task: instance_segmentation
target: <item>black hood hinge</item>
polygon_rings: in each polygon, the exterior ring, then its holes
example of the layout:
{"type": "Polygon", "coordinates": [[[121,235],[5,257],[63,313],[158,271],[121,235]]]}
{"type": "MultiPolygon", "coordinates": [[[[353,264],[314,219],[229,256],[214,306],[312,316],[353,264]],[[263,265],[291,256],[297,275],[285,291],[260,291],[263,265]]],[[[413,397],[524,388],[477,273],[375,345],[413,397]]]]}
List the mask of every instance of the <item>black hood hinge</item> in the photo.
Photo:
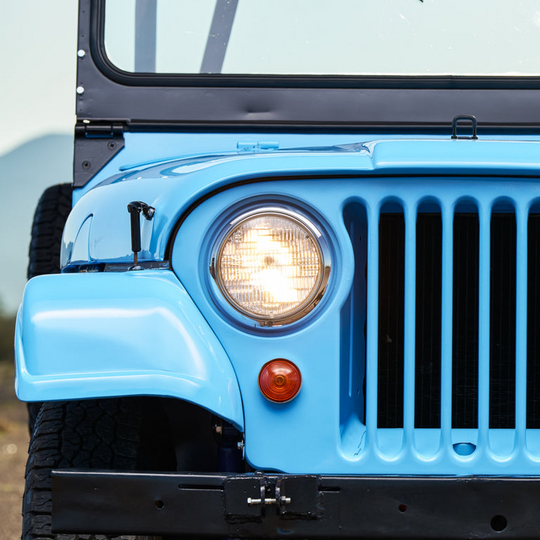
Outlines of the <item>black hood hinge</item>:
{"type": "Polygon", "coordinates": [[[75,129],[74,152],[74,177],[73,184],[74,188],[83,187],[120,151],[124,148],[124,138],[123,134],[127,129],[126,123],[118,122],[96,122],[86,123],[83,121],[76,124],[75,129]]]}

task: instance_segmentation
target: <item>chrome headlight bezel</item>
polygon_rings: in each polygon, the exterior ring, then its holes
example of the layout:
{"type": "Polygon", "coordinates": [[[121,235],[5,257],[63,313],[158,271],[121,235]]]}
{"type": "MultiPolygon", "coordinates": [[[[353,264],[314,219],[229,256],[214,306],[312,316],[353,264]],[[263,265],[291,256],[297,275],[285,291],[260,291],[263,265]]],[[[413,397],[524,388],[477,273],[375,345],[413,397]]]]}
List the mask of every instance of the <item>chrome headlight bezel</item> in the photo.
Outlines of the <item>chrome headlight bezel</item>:
{"type": "Polygon", "coordinates": [[[236,313],[253,321],[264,327],[284,326],[300,320],[310,313],[320,302],[327,288],[331,269],[331,260],[329,246],[320,226],[316,225],[316,220],[308,216],[303,212],[287,205],[273,204],[267,204],[242,212],[229,219],[219,233],[211,251],[210,272],[221,295],[236,313]],[[280,217],[291,221],[310,235],[319,255],[319,271],[317,282],[307,297],[296,308],[278,316],[268,317],[244,309],[229,293],[221,278],[220,268],[222,253],[230,235],[251,218],[270,216],[280,217]]]}

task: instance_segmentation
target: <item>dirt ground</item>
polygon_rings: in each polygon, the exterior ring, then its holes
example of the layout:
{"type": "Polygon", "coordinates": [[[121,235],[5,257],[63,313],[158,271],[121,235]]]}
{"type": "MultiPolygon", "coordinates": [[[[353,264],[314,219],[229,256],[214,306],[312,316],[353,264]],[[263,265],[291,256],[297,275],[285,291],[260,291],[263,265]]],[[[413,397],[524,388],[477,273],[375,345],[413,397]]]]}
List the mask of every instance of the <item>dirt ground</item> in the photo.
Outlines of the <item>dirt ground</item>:
{"type": "Polygon", "coordinates": [[[14,374],[13,365],[7,361],[1,361],[0,366],[0,540],[15,540],[20,539],[22,522],[21,513],[21,507],[24,488],[24,471],[26,462],[29,439],[27,424],[26,406],[17,400],[13,386],[14,374]]]}

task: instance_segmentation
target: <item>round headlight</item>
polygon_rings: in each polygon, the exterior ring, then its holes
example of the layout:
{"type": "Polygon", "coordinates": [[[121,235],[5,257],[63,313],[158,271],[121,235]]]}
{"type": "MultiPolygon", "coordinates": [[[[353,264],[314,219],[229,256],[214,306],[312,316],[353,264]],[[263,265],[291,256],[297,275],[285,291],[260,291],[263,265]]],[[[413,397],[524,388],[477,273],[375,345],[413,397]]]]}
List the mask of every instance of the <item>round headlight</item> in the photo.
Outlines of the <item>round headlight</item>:
{"type": "Polygon", "coordinates": [[[230,223],[213,260],[213,273],[219,287],[226,299],[236,310],[266,326],[290,323],[304,316],[320,301],[328,279],[330,268],[325,243],[319,230],[309,221],[299,214],[282,209],[267,208],[244,214],[230,223]]]}

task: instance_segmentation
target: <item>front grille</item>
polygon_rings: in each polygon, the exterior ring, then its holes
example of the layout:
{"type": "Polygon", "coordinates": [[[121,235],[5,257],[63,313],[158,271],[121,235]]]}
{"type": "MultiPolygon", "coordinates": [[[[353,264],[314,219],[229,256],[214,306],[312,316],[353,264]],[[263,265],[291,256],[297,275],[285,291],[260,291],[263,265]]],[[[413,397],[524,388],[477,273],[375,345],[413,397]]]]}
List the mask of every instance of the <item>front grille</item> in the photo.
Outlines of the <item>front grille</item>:
{"type": "MultiPolygon", "coordinates": [[[[346,309],[351,341],[348,389],[355,387],[361,397],[342,406],[348,411],[354,405],[358,419],[366,426],[366,439],[361,446],[393,459],[403,454],[424,455],[429,462],[444,454],[448,460],[487,458],[527,455],[526,446],[536,446],[536,455],[540,455],[540,439],[533,431],[540,428],[540,265],[540,207],[534,197],[526,197],[530,182],[469,179],[456,180],[463,193],[443,194],[452,180],[434,178],[431,188],[425,180],[381,181],[380,190],[362,193],[364,198],[345,207],[344,220],[352,242],[356,262],[354,283],[346,309]]],[[[452,468],[442,472],[457,472],[452,468]]]]}
{"type": "MultiPolygon", "coordinates": [[[[441,288],[442,266],[442,229],[440,215],[424,213],[417,216],[416,230],[415,405],[415,428],[440,428],[441,363],[441,288]]],[[[452,333],[452,428],[477,428],[478,396],[478,262],[479,258],[478,215],[458,212],[454,217],[452,333]]],[[[378,428],[403,428],[404,308],[404,282],[405,228],[402,214],[381,214],[379,226],[380,244],[379,256],[378,377],[378,428]]],[[[515,215],[493,214],[491,222],[490,263],[490,333],[489,428],[515,428],[515,302],[516,236],[515,215]]]]}

